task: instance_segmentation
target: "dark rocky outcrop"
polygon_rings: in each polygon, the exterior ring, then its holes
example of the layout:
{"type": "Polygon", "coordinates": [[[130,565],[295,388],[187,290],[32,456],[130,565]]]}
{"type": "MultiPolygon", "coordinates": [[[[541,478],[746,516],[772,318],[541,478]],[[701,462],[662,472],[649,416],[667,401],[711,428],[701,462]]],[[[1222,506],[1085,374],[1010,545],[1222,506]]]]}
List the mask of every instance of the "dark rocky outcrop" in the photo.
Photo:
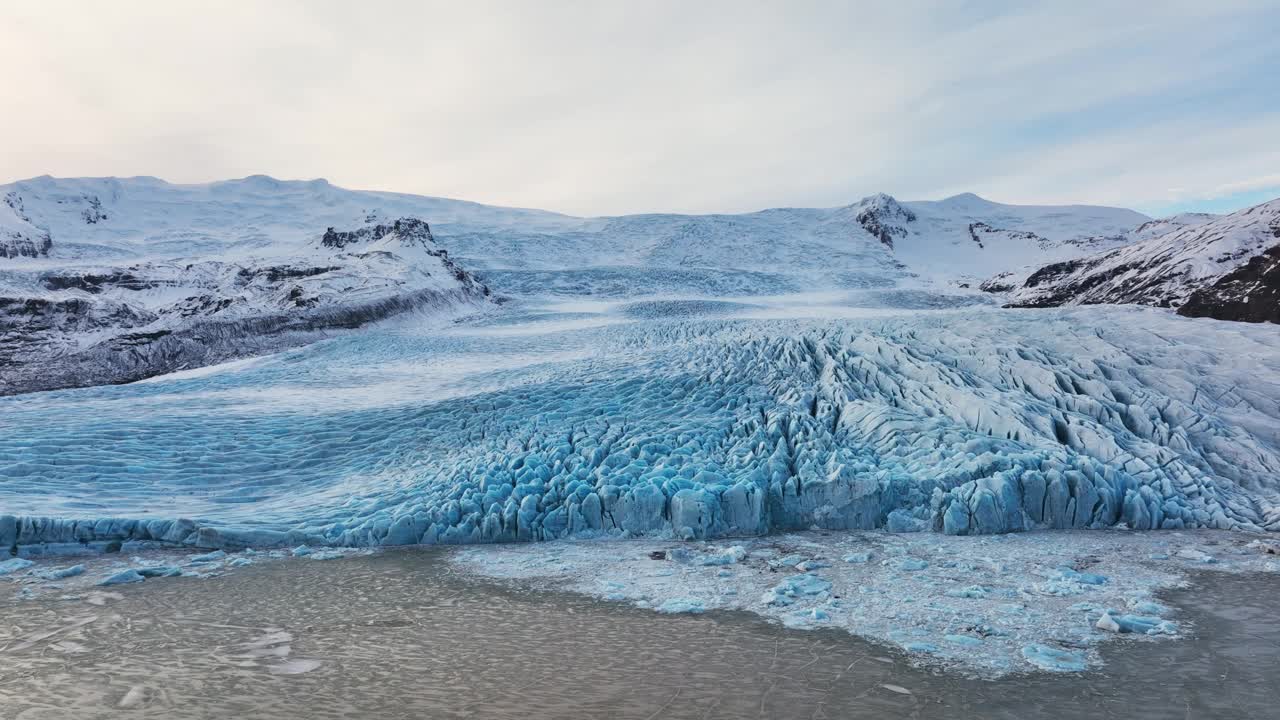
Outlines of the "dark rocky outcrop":
{"type": "Polygon", "coordinates": [[[81,216],[86,224],[96,224],[108,219],[108,214],[103,210],[101,200],[96,196],[85,196],[85,200],[88,206],[81,212],[81,216]]]}
{"type": "Polygon", "coordinates": [[[18,233],[6,233],[0,230],[0,259],[7,259],[23,257],[29,257],[33,258],[47,256],[52,246],[52,240],[47,233],[32,236],[18,233]]]}
{"type": "MultiPolygon", "coordinates": [[[[0,314],[0,368],[0,396],[45,390],[132,382],[161,374],[210,365],[232,359],[304,345],[326,336],[330,331],[352,329],[405,312],[442,309],[475,301],[480,293],[467,287],[448,291],[422,290],[366,303],[308,309],[231,320],[199,319],[185,327],[173,329],[144,329],[123,333],[83,350],[67,348],[50,360],[47,354],[32,362],[21,349],[31,349],[32,343],[21,340],[10,343],[11,332],[4,329],[4,316],[0,314]]],[[[74,306],[80,317],[88,317],[96,303],[73,299],[59,304],[63,308],[74,306]]],[[[4,311],[4,299],[0,299],[0,312],[4,311]]]]}
{"type": "Polygon", "coordinates": [[[1007,271],[999,273],[992,277],[980,283],[978,289],[984,292],[996,294],[1012,291],[1015,287],[1014,274],[1007,271]]]}
{"type": "Polygon", "coordinates": [[[907,237],[908,231],[902,224],[916,221],[917,217],[914,212],[904,207],[891,196],[880,194],[863,199],[859,210],[854,219],[870,234],[890,249],[894,248],[894,239],[907,237]]]}
{"type": "Polygon", "coordinates": [[[1280,323],[1280,244],[1276,244],[1260,255],[1255,256],[1232,272],[1225,275],[1212,285],[1195,291],[1178,310],[1178,314],[1189,317],[1207,317],[1222,320],[1280,323]]]}
{"type": "Polygon", "coordinates": [[[257,278],[263,278],[269,282],[278,282],[289,279],[295,279],[311,277],[340,269],[339,265],[319,266],[298,266],[278,265],[274,266],[243,268],[238,271],[239,277],[246,281],[251,281],[257,278]]]}
{"type": "Polygon", "coordinates": [[[4,201],[17,219],[27,226],[24,230],[0,228],[0,259],[9,259],[21,257],[37,257],[46,256],[52,247],[52,239],[48,232],[34,226],[25,210],[23,199],[15,190],[5,194],[4,201]]]}
{"type": "Polygon", "coordinates": [[[350,245],[372,242],[383,238],[393,233],[398,236],[403,244],[416,242],[425,246],[432,246],[436,243],[428,223],[416,218],[408,217],[398,219],[390,224],[378,224],[349,231],[338,231],[330,226],[322,237],[321,243],[325,248],[344,249],[350,245]]]}
{"type": "Polygon", "coordinates": [[[987,235],[1002,234],[1013,239],[1033,241],[1042,248],[1050,247],[1051,243],[1045,238],[1033,232],[1025,231],[1012,231],[1001,228],[994,227],[985,222],[971,222],[967,228],[971,240],[981,248],[985,248],[983,237],[987,235]]]}
{"type": "Polygon", "coordinates": [[[41,284],[47,289],[55,291],[66,290],[80,290],[93,294],[97,294],[114,287],[137,291],[156,287],[161,284],[135,275],[131,267],[130,271],[121,270],[99,273],[58,274],[54,273],[44,275],[41,279],[41,284]]]}
{"type": "Polygon", "coordinates": [[[297,257],[283,256],[270,263],[207,261],[179,264],[167,262],[141,263],[116,269],[46,272],[35,278],[42,288],[61,295],[44,297],[0,297],[0,395],[133,381],[156,375],[299,345],[319,339],[330,331],[352,329],[404,312],[446,308],[487,300],[490,289],[455,262],[435,242],[427,223],[415,218],[402,219],[343,232],[329,227],[316,247],[297,257]],[[136,291],[164,287],[167,293],[137,295],[109,291],[136,291]],[[185,290],[177,300],[165,299],[174,290],[185,290]]]}
{"type": "Polygon", "coordinates": [[[1032,273],[1021,286],[1013,290],[1006,307],[1045,307],[1065,305],[1136,304],[1177,309],[1184,316],[1276,323],[1280,313],[1277,309],[1280,245],[1280,200],[1273,200],[1224,216],[1182,216],[1141,226],[1149,231],[1171,226],[1173,230],[1127,246],[1086,257],[1050,264],[1032,273]]]}

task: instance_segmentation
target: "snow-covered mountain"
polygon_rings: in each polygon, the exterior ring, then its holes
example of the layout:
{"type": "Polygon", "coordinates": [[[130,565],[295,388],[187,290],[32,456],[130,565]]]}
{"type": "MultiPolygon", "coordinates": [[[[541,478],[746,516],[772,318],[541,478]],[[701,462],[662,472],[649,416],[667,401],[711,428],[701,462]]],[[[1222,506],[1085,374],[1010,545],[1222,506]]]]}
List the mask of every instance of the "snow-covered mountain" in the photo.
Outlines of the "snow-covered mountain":
{"type": "MultiPolygon", "coordinates": [[[[55,180],[44,178],[4,187],[9,252],[0,269],[0,394],[127,381],[312,341],[331,329],[351,328],[407,310],[439,311],[484,302],[490,291],[438,246],[427,223],[414,216],[387,218],[371,212],[335,227],[322,224],[319,213],[290,214],[288,186],[261,179],[198,188],[185,188],[151,180],[55,180]]],[[[303,204],[324,209],[324,184],[303,204]]]]}
{"type": "Polygon", "coordinates": [[[1128,232],[1150,220],[1133,211],[1098,207],[1029,207],[1002,205],[967,194],[936,202],[901,202],[883,193],[837,208],[779,208],[744,214],[681,215],[657,214],[587,218],[403,194],[344,190],[322,180],[289,182],[256,175],[245,179],[182,186],[147,177],[62,179],[41,177],[0,187],[0,332],[4,336],[0,393],[125,381],[306,342],[327,329],[354,327],[410,309],[475,305],[493,292],[508,296],[557,295],[606,297],[759,295],[821,290],[925,285],[954,293],[994,274],[1083,254],[1090,249],[1129,240],[1128,232]]]}
{"type": "Polygon", "coordinates": [[[1045,265],[1027,277],[1024,283],[1009,296],[1010,307],[1041,307],[1067,305],[1130,303],[1177,308],[1181,314],[1231,320],[1274,321],[1278,318],[1275,300],[1280,283],[1275,267],[1280,248],[1280,200],[1275,200],[1223,216],[1179,216],[1164,222],[1165,233],[1152,234],[1149,226],[1138,227],[1137,234],[1148,233],[1147,238],[1120,248],[1080,258],[1045,265]]]}
{"type": "Polygon", "coordinates": [[[915,216],[915,220],[899,224],[901,232],[894,245],[896,256],[918,272],[946,279],[960,279],[974,283],[1002,272],[1014,272],[1051,261],[1076,257],[1100,248],[1115,247],[1132,242],[1127,233],[1152,219],[1133,210],[1096,206],[1023,206],[1000,204],[966,193],[939,201],[907,202],[902,205],[915,216]]]}

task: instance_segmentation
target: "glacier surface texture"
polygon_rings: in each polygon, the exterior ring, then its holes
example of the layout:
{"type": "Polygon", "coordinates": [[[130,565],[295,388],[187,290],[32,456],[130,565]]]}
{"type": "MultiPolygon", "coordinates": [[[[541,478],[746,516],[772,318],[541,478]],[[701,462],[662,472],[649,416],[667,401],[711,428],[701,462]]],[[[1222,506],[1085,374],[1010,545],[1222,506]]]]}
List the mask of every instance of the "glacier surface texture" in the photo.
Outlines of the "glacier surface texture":
{"type": "Polygon", "coordinates": [[[879,194],[836,209],[779,208],[741,215],[585,217],[257,177],[198,185],[175,185],[153,178],[31,179],[0,188],[0,546],[154,540],[209,549],[327,547],[523,541],[621,535],[704,539],[817,528],[980,535],[1049,528],[1280,530],[1280,327],[1177,317],[1187,267],[1204,283],[1229,278],[1218,303],[1251,303],[1268,268],[1232,269],[1268,254],[1280,228],[1275,202],[1228,216],[1179,216],[1158,221],[1117,207],[1001,205],[967,193],[940,201],[904,202],[879,194]],[[1138,277],[1151,293],[1096,296],[1068,290],[1096,276],[1121,289],[1138,277]],[[1168,259],[1138,273],[1133,254],[1168,259]],[[1010,301],[1067,307],[1007,310],[1010,301]],[[1080,305],[1136,301],[1161,308],[1080,305]]]}
{"type": "Polygon", "coordinates": [[[401,317],[298,349],[131,384],[0,397],[0,543],[6,545],[154,539],[205,548],[336,546],[525,541],[604,535],[652,535],[684,539],[743,536],[814,527],[976,535],[1046,528],[1183,528],[1280,529],[1280,336],[1273,327],[1184,319],[1162,310],[1110,307],[1018,311],[953,303],[927,293],[865,289],[806,296],[523,297],[454,322],[401,317]]]}

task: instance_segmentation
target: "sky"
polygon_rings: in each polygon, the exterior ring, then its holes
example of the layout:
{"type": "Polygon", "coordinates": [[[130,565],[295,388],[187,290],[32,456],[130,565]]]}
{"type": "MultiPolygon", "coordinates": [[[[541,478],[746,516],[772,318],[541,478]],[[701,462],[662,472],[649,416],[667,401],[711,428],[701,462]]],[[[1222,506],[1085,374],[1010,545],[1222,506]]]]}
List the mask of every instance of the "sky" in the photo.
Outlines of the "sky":
{"type": "Polygon", "coordinates": [[[781,206],[839,206],[879,191],[915,201],[971,191],[1002,203],[1107,203],[1159,215],[1189,210],[1228,211],[1280,195],[1280,0],[1216,0],[1144,2],[890,2],[590,0],[487,1],[111,1],[8,3],[0,27],[0,67],[5,68],[0,117],[0,183],[33,176],[158,176],[174,182],[202,182],[261,173],[288,179],[324,178],[343,187],[407,192],[589,215],[647,212],[734,212],[781,206]]]}

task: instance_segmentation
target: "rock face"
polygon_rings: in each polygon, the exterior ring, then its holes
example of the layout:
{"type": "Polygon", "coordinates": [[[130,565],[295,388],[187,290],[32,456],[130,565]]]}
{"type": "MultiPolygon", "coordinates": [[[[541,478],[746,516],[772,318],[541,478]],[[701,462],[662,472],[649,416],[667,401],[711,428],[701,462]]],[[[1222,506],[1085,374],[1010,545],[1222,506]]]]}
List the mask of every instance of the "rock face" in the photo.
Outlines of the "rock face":
{"type": "Polygon", "coordinates": [[[9,259],[23,257],[35,258],[47,255],[52,246],[52,240],[48,232],[32,225],[29,218],[26,214],[21,196],[17,192],[11,191],[4,195],[4,202],[0,206],[0,259],[9,259]]]}
{"type": "Polygon", "coordinates": [[[968,225],[968,233],[973,242],[980,248],[985,249],[984,238],[991,235],[1004,234],[1011,239],[1020,240],[1037,245],[1042,248],[1046,249],[1051,246],[1048,240],[1033,232],[1025,231],[1011,231],[1001,228],[993,227],[985,222],[973,222],[968,225]]]}
{"type": "Polygon", "coordinates": [[[49,250],[52,246],[52,240],[46,235],[32,237],[16,233],[0,236],[0,258],[34,257],[41,257],[47,255],[49,250]]]}
{"type": "Polygon", "coordinates": [[[1221,320],[1280,323],[1280,242],[1222,277],[1212,285],[1195,291],[1179,309],[1178,314],[1190,317],[1209,317],[1221,320]]]}
{"type": "MultiPolygon", "coordinates": [[[[1184,315],[1232,320],[1275,321],[1276,275],[1276,248],[1280,241],[1280,199],[1207,221],[1171,224],[1175,229],[1128,246],[1095,255],[1045,265],[1034,272],[1010,296],[1008,307],[1041,307],[1117,303],[1129,303],[1176,308],[1184,315]]],[[[1151,230],[1146,224],[1137,231],[1151,230]]]]}
{"type": "Polygon", "coordinates": [[[321,240],[321,246],[341,250],[349,245],[372,242],[393,235],[399,238],[402,243],[416,243],[426,247],[434,246],[435,240],[427,223],[416,218],[402,218],[389,225],[377,224],[349,231],[337,231],[332,227],[328,228],[321,240]]]}
{"type": "Polygon", "coordinates": [[[863,199],[859,204],[855,219],[863,229],[890,249],[894,248],[894,238],[907,237],[908,231],[904,225],[916,221],[917,217],[914,212],[902,206],[891,196],[881,193],[863,199]]]}

